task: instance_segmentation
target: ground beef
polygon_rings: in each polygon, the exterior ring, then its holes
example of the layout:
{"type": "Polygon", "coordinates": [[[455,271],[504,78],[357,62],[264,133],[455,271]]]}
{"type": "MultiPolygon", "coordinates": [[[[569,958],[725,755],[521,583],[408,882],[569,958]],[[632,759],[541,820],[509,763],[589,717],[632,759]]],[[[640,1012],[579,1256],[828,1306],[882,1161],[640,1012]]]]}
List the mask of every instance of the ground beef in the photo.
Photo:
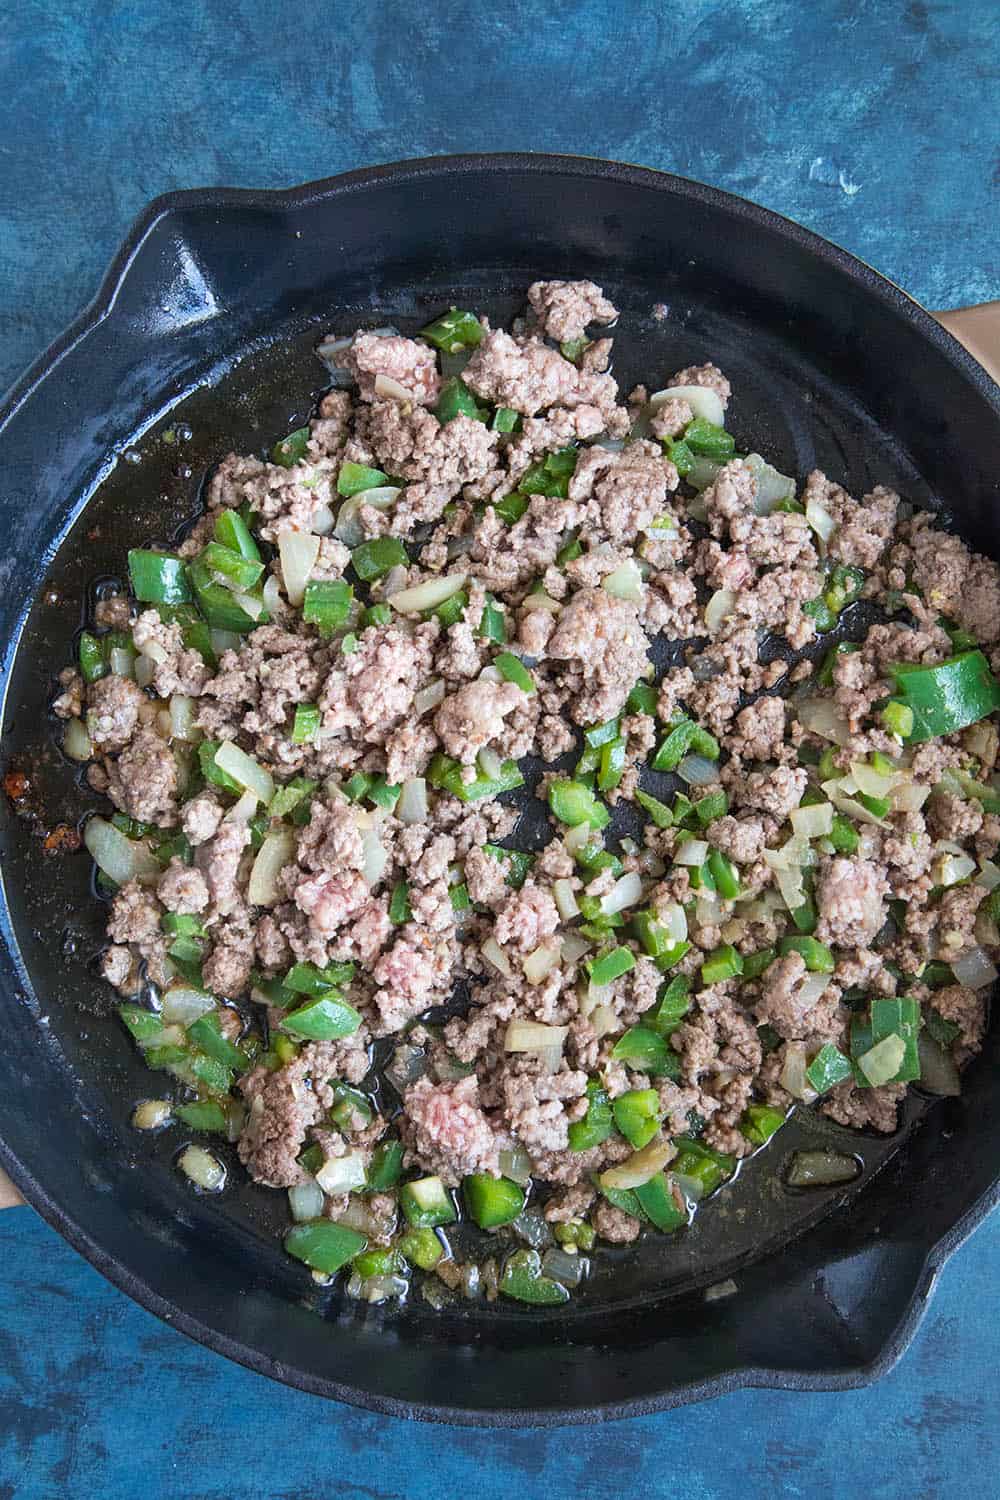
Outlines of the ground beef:
{"type": "Polygon", "coordinates": [[[478,1085],[474,1076],[449,1084],[433,1085],[423,1077],[403,1095],[406,1118],[405,1130],[414,1155],[447,1184],[454,1185],[464,1176],[474,1172],[486,1172],[499,1177],[499,1143],[489,1122],[478,1105],[478,1085]]]}
{"type": "Polygon", "coordinates": [[[528,289],[528,299],[544,334],[560,342],[574,341],[583,338],[589,323],[609,324],[618,317],[618,312],[595,283],[584,280],[575,282],[554,281],[533,283],[528,289]]]}
{"type": "Polygon", "coordinates": [[[135,646],[154,663],[153,686],[160,697],[169,698],[174,692],[197,697],[210,675],[210,670],[198,651],[184,648],[180,624],[174,622],[164,623],[156,610],[148,610],[139,615],[132,632],[135,646]]]}
{"type": "Polygon", "coordinates": [[[598,1235],[610,1243],[619,1244],[631,1243],[637,1239],[641,1228],[641,1222],[633,1216],[602,1198],[598,1202],[591,1216],[591,1221],[598,1235]]]}
{"type": "Polygon", "coordinates": [[[465,765],[473,765],[480,750],[502,737],[505,717],[526,701],[524,691],[511,682],[496,682],[480,680],[469,684],[450,697],[445,698],[435,715],[434,728],[446,751],[465,765]]]}
{"type": "Polygon", "coordinates": [[[822,1102],[822,1112],[839,1124],[855,1129],[870,1128],[884,1134],[892,1134],[897,1128],[899,1107],[906,1093],[905,1084],[890,1084],[877,1088],[857,1088],[849,1081],[834,1087],[822,1102]]]}
{"type": "Polygon", "coordinates": [[[138,821],[169,828],[177,822],[176,796],[178,785],[178,771],[177,762],[171,750],[159,735],[150,730],[142,729],[134,737],[115,761],[107,760],[108,795],[119,809],[138,821]]]}
{"type": "Polygon", "coordinates": [[[437,937],[412,922],[402,928],[391,947],[380,958],[372,971],[377,988],[375,999],[384,1033],[396,1032],[409,1020],[443,997],[451,981],[452,954],[450,940],[437,937]]]}
{"type": "Polygon", "coordinates": [[[639,624],[634,604],[614,598],[600,587],[579,590],[561,613],[547,649],[549,659],[570,663],[570,682],[579,682],[579,695],[570,706],[571,717],[580,725],[606,720],[620,712],[631,689],[646,671],[648,642],[639,624]]]}
{"type": "Polygon", "coordinates": [[[157,896],[167,910],[181,914],[196,914],[205,910],[210,900],[209,889],[205,879],[198,869],[189,868],[175,855],[157,884],[157,896]]]}
{"type": "Polygon", "coordinates": [[[888,884],[878,866],[867,859],[837,857],[825,862],[820,868],[815,887],[818,916],[816,935],[820,940],[840,947],[867,948],[886,921],[885,898],[888,892],[888,884]]]}
{"type": "Polygon", "coordinates": [[[110,674],[89,685],[87,689],[87,728],[93,746],[98,750],[113,752],[124,748],[135,733],[139,720],[140,710],[148,701],[142,691],[132,679],[110,674]]]}
{"type": "Polygon", "coordinates": [[[756,1015],[761,1024],[768,1023],[785,1039],[801,1039],[825,1032],[830,1028],[831,1012],[836,1007],[836,997],[829,989],[817,996],[812,993],[811,980],[801,955],[793,952],[787,956],[775,959],[762,976],[760,997],[756,1006],[756,1015]]]}
{"type": "Polygon", "coordinates": [[[356,335],[345,357],[345,365],[355,377],[362,400],[376,400],[376,376],[387,377],[402,386],[414,400],[425,406],[434,404],[438,397],[440,386],[435,350],[430,346],[401,336],[364,333],[356,335]]]}
{"type": "Polygon", "coordinates": [[[193,846],[197,846],[206,842],[215,834],[224,815],[224,808],[211,790],[205,790],[184,804],[181,819],[181,828],[193,846]]]}
{"type": "Polygon", "coordinates": [[[533,951],[547,937],[556,931],[559,924],[559,914],[552,896],[533,881],[528,879],[520,891],[513,892],[498,913],[493,933],[500,946],[510,945],[524,954],[533,951]]]}

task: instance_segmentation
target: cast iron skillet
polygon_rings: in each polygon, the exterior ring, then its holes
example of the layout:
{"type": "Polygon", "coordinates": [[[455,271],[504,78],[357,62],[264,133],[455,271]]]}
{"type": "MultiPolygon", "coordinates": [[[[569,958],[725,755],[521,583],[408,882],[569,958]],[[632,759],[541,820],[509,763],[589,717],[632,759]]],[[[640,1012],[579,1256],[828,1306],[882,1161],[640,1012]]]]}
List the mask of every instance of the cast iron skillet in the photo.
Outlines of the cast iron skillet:
{"type": "Polygon", "coordinates": [[[622,387],[710,357],[727,369],[736,392],[730,419],[742,449],[756,448],[799,476],[818,462],[855,494],[884,481],[920,503],[941,502],[968,541],[994,555],[1000,399],[988,376],[920,308],[862,264],[776,215],[701,185],[626,166],[559,157],[487,156],[408,162],[282,192],[197,191],[157,199],[136,223],[93,305],[13,390],[0,414],[0,455],[8,546],[1,568],[5,763],[28,767],[31,784],[16,813],[4,802],[0,1035],[0,1160],[30,1202],[107,1277],[152,1311],[219,1352],[302,1389],[403,1416],[505,1426],[594,1420],[664,1408],[747,1385],[831,1389],[859,1385],[884,1372],[907,1346],[943,1261],[997,1201],[1000,1139],[996,1036],[968,1075],[964,1097],[929,1108],[913,1099],[901,1134],[887,1142],[849,1135],[807,1118],[784,1133],[676,1240],[656,1238],[597,1277],[567,1310],[546,1316],[502,1302],[434,1313],[416,1296],[402,1309],[370,1309],[317,1287],[279,1251],[284,1195],[250,1188],[236,1168],[223,1198],[196,1197],[172,1167],[179,1136],[144,1137],[128,1128],[129,1109],[151,1082],[108,1009],[111,997],[86,965],[100,944],[101,913],[91,898],[87,859],[45,854],[38,835],[92,806],[55,748],[47,713],[53,668],[70,658],[83,595],[120,569],[125,547],[164,536],[195,509],[200,476],[228,449],[258,449],[305,418],[325,379],[311,352],[320,332],[393,322],[410,329],[450,302],[509,317],[535,276],[594,276],[623,308],[615,361],[622,387]],[[855,1190],[795,1197],[778,1185],[783,1158],[796,1143],[820,1139],[859,1151],[866,1168],[855,1190]],[[732,1277],[736,1294],[707,1300],[704,1289],[732,1277]]]}

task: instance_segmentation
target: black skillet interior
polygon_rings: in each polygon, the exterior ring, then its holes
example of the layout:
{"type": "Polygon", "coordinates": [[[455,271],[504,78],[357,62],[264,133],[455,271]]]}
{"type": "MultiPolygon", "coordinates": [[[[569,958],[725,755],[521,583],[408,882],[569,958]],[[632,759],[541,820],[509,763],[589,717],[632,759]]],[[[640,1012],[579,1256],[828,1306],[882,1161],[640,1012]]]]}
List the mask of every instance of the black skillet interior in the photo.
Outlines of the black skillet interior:
{"type": "Polygon", "coordinates": [[[904,1348],[940,1260],[993,1201],[1000,1154],[1000,1113],[991,1081],[997,1038],[972,1070],[964,1098],[931,1107],[911,1098],[904,1130],[889,1141],[852,1135],[805,1115],[751,1162],[684,1234],[608,1260],[566,1312],[540,1316],[503,1303],[434,1313],[416,1296],[403,1308],[371,1308],[314,1285],[279,1249],[285,1195],[250,1187],[237,1167],[222,1199],[195,1196],[171,1166],[181,1138],[139,1136],[127,1125],[131,1106],[151,1088],[87,962],[100,944],[101,913],[91,894],[87,859],[43,854],[39,834],[95,805],[55,748],[47,713],[52,671],[69,658],[84,599],[121,569],[126,546],[169,537],[196,510],[203,473],[228,450],[258,451],[306,417],[326,381],[312,350],[322,332],[391,323],[410,330],[452,301],[507,319],[536,275],[594,276],[624,310],[616,333],[615,371],[623,390],[711,357],[728,372],[736,392],[729,420],[741,448],[761,450],[783,471],[802,475],[817,463],[856,494],[882,481],[918,503],[942,503],[970,542],[994,551],[996,388],[908,299],[846,256],[764,211],[691,183],[634,169],[568,159],[498,157],[404,164],[281,194],[193,193],[162,201],[145,214],[93,310],[12,396],[0,434],[10,542],[0,603],[7,646],[4,763],[28,767],[33,787],[18,816],[3,808],[4,933],[0,1113],[4,1163],[43,1213],[121,1287],[195,1337],[269,1375],[332,1396],[419,1417],[507,1424],[582,1419],[679,1403],[741,1384],[844,1386],[870,1378],[904,1348]],[[851,1191],[795,1196],[779,1186],[781,1163],[795,1145],[823,1140],[860,1154],[866,1171],[851,1191]],[[706,1302],[703,1289],[733,1276],[737,1294],[706,1302]]]}

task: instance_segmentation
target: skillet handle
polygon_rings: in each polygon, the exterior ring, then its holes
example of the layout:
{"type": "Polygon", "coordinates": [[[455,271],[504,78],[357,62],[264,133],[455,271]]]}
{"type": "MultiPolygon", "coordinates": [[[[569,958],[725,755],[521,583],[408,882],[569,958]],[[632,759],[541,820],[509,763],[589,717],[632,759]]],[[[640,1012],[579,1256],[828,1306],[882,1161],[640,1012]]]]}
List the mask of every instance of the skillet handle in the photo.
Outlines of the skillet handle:
{"type": "Polygon", "coordinates": [[[1000,383],[1000,300],[964,308],[939,311],[932,314],[983,366],[996,382],[1000,383]]]}
{"type": "MultiPolygon", "coordinates": [[[[932,314],[984,367],[996,381],[1000,384],[1000,300],[970,307],[940,311],[932,314]]],[[[0,1169],[0,1210],[22,1204],[24,1200],[8,1177],[0,1169]]]]}

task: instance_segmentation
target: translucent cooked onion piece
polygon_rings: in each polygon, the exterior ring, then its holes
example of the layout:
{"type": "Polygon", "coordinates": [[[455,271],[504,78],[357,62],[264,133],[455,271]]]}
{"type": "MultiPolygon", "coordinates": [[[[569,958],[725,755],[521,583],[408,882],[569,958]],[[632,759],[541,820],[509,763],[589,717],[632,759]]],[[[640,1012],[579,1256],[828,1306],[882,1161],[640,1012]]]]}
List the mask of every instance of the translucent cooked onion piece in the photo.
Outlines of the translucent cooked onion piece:
{"type": "Polygon", "coordinates": [[[412,403],[415,399],[413,393],[395,379],[380,373],[375,376],[374,389],[376,395],[382,398],[412,403]]]}
{"type": "Polygon", "coordinates": [[[415,693],[413,703],[414,713],[419,717],[442,702],[446,694],[444,679],[437,679],[415,693]]]}
{"type": "Polygon", "coordinates": [[[696,417],[700,417],[717,427],[725,427],[725,412],[721,399],[716,391],[706,386],[683,385],[669,388],[653,393],[649,400],[647,410],[653,414],[668,402],[673,400],[684,401],[688,404],[696,417]]]}
{"type": "Polygon", "coordinates": [[[718,781],[719,777],[718,763],[698,754],[691,754],[684,757],[677,766],[677,774],[688,786],[701,787],[708,786],[718,781]]]}
{"type": "Polygon", "coordinates": [[[182,982],[170,986],[163,994],[161,1006],[161,1018],[166,1025],[180,1025],[186,1027],[190,1025],[201,1016],[215,1009],[216,1003],[212,995],[182,982]]]}
{"type": "Polygon", "coordinates": [[[154,884],[162,872],[159,864],[144,842],[129,839],[112,824],[98,815],[89,819],[84,830],[84,843],[99,869],[118,886],[134,879],[144,884],[154,884]]]}
{"type": "Polygon", "coordinates": [[[362,835],[363,861],[361,872],[363,878],[370,888],[374,888],[382,876],[388,861],[388,854],[381,842],[375,829],[368,829],[362,835]]]}
{"type": "Polygon", "coordinates": [[[316,1182],[325,1194],[334,1197],[364,1186],[366,1181],[366,1175],[363,1152],[353,1151],[342,1156],[327,1159],[315,1175],[316,1182]]]}
{"type": "Polygon", "coordinates": [[[901,773],[894,771],[890,773],[880,773],[864,761],[857,760],[850,763],[851,776],[858,790],[870,796],[881,798],[888,797],[899,780],[901,773]]]}
{"type": "Polygon", "coordinates": [[[174,693],[170,700],[169,711],[171,736],[182,741],[193,742],[201,739],[202,733],[196,723],[197,705],[195,699],[186,694],[174,693]]]}
{"type": "Polygon", "coordinates": [[[504,951],[493,937],[489,937],[484,942],[480,950],[483,958],[504,977],[509,979],[513,978],[513,970],[509,960],[504,951]]]}
{"type": "Polygon", "coordinates": [[[508,1025],[504,1040],[504,1051],[509,1052],[536,1052],[552,1047],[562,1049],[568,1032],[568,1027],[553,1026],[531,1021],[514,1019],[508,1025]]]}
{"type": "Polygon", "coordinates": [[[273,779],[270,773],[232,741],[223,741],[216,752],[215,764],[218,769],[223,771],[242,787],[253,792],[261,803],[268,805],[274,793],[273,779]]]}
{"type": "Polygon", "coordinates": [[[637,872],[628,872],[620,877],[606,894],[601,899],[600,905],[602,914],[607,916],[617,914],[638,903],[642,899],[643,889],[641,878],[637,872]]]}
{"type": "Polygon", "coordinates": [[[251,871],[247,894],[249,902],[253,905],[271,907],[284,898],[278,878],[283,868],[294,858],[296,847],[296,837],[292,829],[279,829],[268,834],[260,848],[251,871]]]}
{"type": "Polygon", "coordinates": [[[525,978],[531,985],[539,985],[559,965],[561,953],[559,942],[554,941],[541,945],[525,957],[522,965],[525,978]]]}
{"type": "Polygon", "coordinates": [[[676,851],[674,857],[675,863],[691,867],[700,867],[708,857],[709,847],[707,841],[698,839],[688,839],[676,851]]]}
{"type": "Polygon", "coordinates": [[[281,571],[285,592],[290,604],[297,608],[302,605],[307,582],[318,558],[320,547],[320,538],[310,533],[298,531],[286,531],[279,534],[278,545],[281,571]]]}
{"type": "Polygon", "coordinates": [[[71,759],[78,762],[85,762],[93,759],[93,747],[85,725],[81,719],[73,718],[68,721],[63,735],[62,746],[63,752],[71,759]]]}
{"type": "Polygon", "coordinates": [[[757,485],[754,503],[755,514],[767,515],[782,501],[794,498],[796,489],[795,480],[778,472],[759,454],[755,452],[748,455],[744,460],[745,465],[753,474],[757,485]]]}
{"type": "Polygon", "coordinates": [[[836,528],[836,523],[833,517],[815,500],[808,500],[805,512],[807,523],[819,539],[821,546],[821,552],[825,551],[825,547],[836,528]]]}
{"type": "Polygon", "coordinates": [[[247,823],[255,814],[258,804],[258,799],[254,793],[247,789],[225,815],[224,821],[232,823],[247,823]]]}
{"type": "Polygon", "coordinates": [[[839,746],[846,746],[852,737],[846,718],[831,698],[817,698],[804,700],[795,707],[795,714],[804,729],[822,738],[830,740],[839,746]]]}
{"type": "Polygon", "coordinates": [[[304,1222],[322,1216],[324,1202],[324,1192],[315,1179],[311,1178],[305,1182],[294,1185],[288,1189],[289,1209],[294,1222],[304,1222]]]}
{"type": "Polygon", "coordinates": [[[640,570],[634,559],[628,559],[603,579],[601,587],[609,594],[616,598],[638,604],[643,602],[643,578],[640,570]]]}
{"type": "Polygon", "coordinates": [[[795,836],[807,840],[826,836],[832,831],[834,812],[832,803],[822,803],[794,809],[789,817],[795,836]]]}
{"type": "Polygon", "coordinates": [[[736,601],[736,594],[731,589],[718,589],[712,595],[706,605],[704,614],[706,629],[712,634],[716,633],[724,622],[733,612],[736,601]]]}
{"type": "MultiPolygon", "coordinates": [[[[788,1043],[779,1079],[780,1085],[794,1098],[801,1101],[811,1100],[816,1097],[815,1091],[808,1082],[806,1071],[807,1065],[807,1055],[804,1045],[797,1043],[788,1043]]],[[[823,988],[827,987],[825,976],[813,976],[823,979],[823,988]]]]}
{"type": "Polygon", "coordinates": [[[983,948],[976,946],[967,950],[955,959],[951,960],[951,968],[958,983],[974,990],[983,989],[995,982],[998,977],[998,972],[988,954],[983,948]]]}
{"type": "Polygon", "coordinates": [[[418,613],[438,607],[464,588],[468,577],[467,573],[457,573],[430,579],[413,587],[399,591],[387,597],[387,602],[400,613],[418,613]]]}
{"type": "Polygon", "coordinates": [[[554,880],[553,889],[553,896],[562,921],[570,921],[579,914],[580,909],[574,892],[572,880],[565,878],[554,880]]]}
{"type": "Polygon", "coordinates": [[[224,1185],[226,1178],[226,1168],[219,1160],[203,1147],[191,1145],[182,1153],[177,1163],[178,1167],[193,1184],[207,1192],[219,1192],[224,1185]]]}
{"type": "Polygon", "coordinates": [[[425,778],[412,778],[404,782],[395,812],[400,821],[409,825],[425,823],[428,815],[428,802],[425,778]]]}
{"type": "Polygon", "coordinates": [[[334,529],[334,535],[352,550],[365,540],[365,533],[358,515],[364,505],[383,512],[390,510],[402,491],[396,487],[379,487],[359,492],[346,499],[340,507],[334,529]]]}
{"type": "Polygon", "coordinates": [[[851,1182],[860,1174],[861,1166],[856,1158],[826,1150],[809,1150],[796,1152],[791,1161],[786,1178],[788,1186],[798,1188],[832,1186],[851,1182]]]}
{"type": "Polygon", "coordinates": [[[656,1139],[623,1163],[601,1173],[598,1180],[601,1187],[621,1190],[642,1186],[666,1166],[676,1154],[676,1149],[670,1141],[656,1139]]]}

